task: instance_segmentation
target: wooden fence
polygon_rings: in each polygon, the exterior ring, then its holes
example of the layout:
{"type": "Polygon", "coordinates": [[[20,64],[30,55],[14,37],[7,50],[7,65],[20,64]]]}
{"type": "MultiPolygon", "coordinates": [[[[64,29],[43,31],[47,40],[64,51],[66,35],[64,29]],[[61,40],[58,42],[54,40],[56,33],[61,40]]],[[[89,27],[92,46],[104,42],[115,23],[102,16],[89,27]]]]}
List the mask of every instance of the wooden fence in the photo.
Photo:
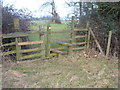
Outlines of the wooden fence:
{"type": "MultiPolygon", "coordinates": [[[[4,35],[1,37],[4,39],[13,38],[14,40],[13,42],[9,43],[7,43],[3,44],[3,47],[9,46],[13,46],[14,44],[14,50],[8,50],[7,52],[3,52],[3,55],[15,54],[16,56],[16,60],[31,59],[29,58],[38,57],[36,56],[43,58],[50,58],[57,55],[58,56],[60,56],[64,54],[68,54],[70,55],[73,51],[85,49],[89,48],[90,44],[90,38],[93,37],[96,44],[101,53],[103,53],[102,49],[93,32],[91,28],[89,28],[89,22],[86,27],[87,28],[75,28],[74,25],[74,17],[72,17],[71,28],[70,30],[56,31],[51,31],[52,28],[49,23],[47,26],[47,32],[43,34],[43,31],[42,33],[41,28],[39,32],[32,32],[22,33],[18,32],[10,34],[4,35]],[[51,40],[51,34],[63,34],[66,33],[70,35],[70,38],[64,38],[64,40],[51,40]],[[34,34],[39,34],[39,40],[37,41],[24,41],[24,42],[20,39],[23,37],[29,37],[31,35],[36,35],[34,34]],[[22,49],[21,47],[29,45],[33,45],[34,44],[38,44],[37,48],[22,49]],[[60,46],[56,48],[51,48],[51,43],[52,43],[54,42],[60,46]],[[23,53],[30,53],[29,55],[23,53]],[[45,39],[46,37],[46,41],[45,39]],[[35,53],[32,53],[33,52],[35,53]]],[[[108,41],[108,45],[106,54],[108,57],[109,52],[110,42],[111,35],[110,33],[110,37],[108,41]]],[[[18,25],[14,25],[16,30],[20,29],[19,28],[18,24],[19,26],[18,20],[15,20],[14,23],[17,24],[18,25]]]]}
{"type": "Polygon", "coordinates": [[[9,43],[3,44],[3,48],[4,47],[10,46],[8,47],[13,46],[14,46],[14,50],[8,50],[4,52],[3,51],[3,55],[15,54],[16,56],[16,60],[29,59],[36,56],[45,56],[43,55],[44,51],[43,44],[44,46],[43,38],[40,37],[44,37],[40,34],[39,35],[39,41],[26,41],[22,42],[21,38],[24,37],[29,37],[31,35],[35,35],[41,32],[36,32],[24,33],[16,32],[18,33],[6,34],[8,35],[3,35],[3,39],[6,40],[4,39],[8,39],[12,38],[13,40],[14,41],[9,43]],[[33,45],[34,44],[39,44],[39,47],[30,49],[23,49],[20,47],[28,45],[33,45]],[[32,52],[36,52],[34,51],[42,51],[39,53],[37,52],[33,54],[32,52]],[[25,54],[27,55],[24,54],[24,57],[23,54],[24,53],[31,53],[31,54],[29,55],[25,54]]]}

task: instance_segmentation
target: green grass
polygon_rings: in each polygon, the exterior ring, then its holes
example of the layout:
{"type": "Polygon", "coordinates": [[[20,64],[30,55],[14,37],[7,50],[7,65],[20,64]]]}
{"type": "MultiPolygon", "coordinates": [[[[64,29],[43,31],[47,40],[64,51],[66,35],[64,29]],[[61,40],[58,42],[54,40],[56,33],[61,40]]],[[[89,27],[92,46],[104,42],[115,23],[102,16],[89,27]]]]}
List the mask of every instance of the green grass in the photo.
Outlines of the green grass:
{"type": "Polygon", "coordinates": [[[99,56],[96,58],[90,57],[92,58],[85,58],[82,52],[77,52],[70,56],[65,56],[61,58],[54,58],[47,60],[38,60],[21,62],[17,64],[16,64],[4,75],[6,76],[5,80],[6,79],[7,82],[5,84],[7,88],[11,87],[18,88],[22,87],[33,88],[108,88],[117,88],[118,86],[118,63],[116,60],[112,59],[107,60],[107,58],[100,56],[99,56]],[[6,78],[8,77],[9,77],[7,80],[6,78]]]}
{"type": "MultiPolygon", "coordinates": [[[[32,27],[30,27],[31,29],[31,30],[35,31],[39,31],[39,26],[42,25],[44,26],[44,30],[47,31],[47,26],[48,22],[46,21],[32,21],[31,23],[35,24],[30,26],[32,27]]],[[[67,22],[63,22],[62,24],[50,24],[51,26],[51,31],[57,31],[70,30],[67,25],[67,22]]],[[[62,34],[51,34],[51,41],[54,40],[60,40],[64,41],[64,38],[69,38],[70,36],[70,34],[66,33],[68,34],[64,33],[60,33],[62,34]]],[[[35,34],[37,35],[31,36],[28,38],[32,41],[38,41],[39,39],[39,35],[35,34]]],[[[58,45],[56,43],[52,42],[51,43],[51,47],[58,47],[58,45]]]]}

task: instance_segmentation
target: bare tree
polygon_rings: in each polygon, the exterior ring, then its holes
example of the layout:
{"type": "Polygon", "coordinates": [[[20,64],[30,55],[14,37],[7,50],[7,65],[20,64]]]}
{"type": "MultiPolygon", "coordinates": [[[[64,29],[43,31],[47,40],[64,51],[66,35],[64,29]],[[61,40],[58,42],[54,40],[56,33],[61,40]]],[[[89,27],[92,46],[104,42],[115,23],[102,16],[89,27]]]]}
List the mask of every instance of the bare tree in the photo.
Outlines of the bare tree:
{"type": "Polygon", "coordinates": [[[52,22],[55,23],[61,24],[60,16],[59,15],[56,10],[55,1],[54,0],[50,0],[48,1],[41,6],[41,9],[43,9],[47,7],[51,8],[52,9],[50,13],[52,14],[52,22]]]}

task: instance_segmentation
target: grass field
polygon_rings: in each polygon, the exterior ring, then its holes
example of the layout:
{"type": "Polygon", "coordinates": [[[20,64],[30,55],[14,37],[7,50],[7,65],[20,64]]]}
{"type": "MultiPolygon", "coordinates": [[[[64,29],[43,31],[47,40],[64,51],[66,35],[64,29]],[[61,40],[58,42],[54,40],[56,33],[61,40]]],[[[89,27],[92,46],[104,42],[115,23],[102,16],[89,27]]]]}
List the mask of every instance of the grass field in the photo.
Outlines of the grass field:
{"type": "MultiPolygon", "coordinates": [[[[70,27],[69,29],[67,24],[69,23],[64,21],[63,20],[62,24],[50,24],[51,28],[51,31],[57,31],[70,30],[70,27]]],[[[31,30],[35,31],[39,31],[39,27],[40,25],[44,27],[44,30],[46,33],[47,29],[47,24],[50,22],[44,21],[31,21],[33,22],[30,22],[34,24],[30,27],[31,29],[31,30]]],[[[70,34],[66,33],[68,34],[64,33],[60,33],[62,34],[51,34],[51,41],[54,40],[63,40],[64,42],[64,38],[69,38],[70,36],[70,34]]],[[[30,40],[34,41],[35,40],[39,40],[39,35],[35,34],[37,35],[29,37],[30,39],[30,40]]],[[[51,47],[56,47],[59,46],[55,43],[51,42],[51,47]]]]}
{"type": "Polygon", "coordinates": [[[25,61],[13,64],[12,66],[8,68],[7,72],[4,74],[3,79],[3,87],[12,88],[117,88],[118,86],[118,61],[114,59],[110,59],[101,55],[96,56],[98,57],[91,56],[88,58],[84,57],[84,53],[82,52],[75,52],[77,53],[73,53],[73,55],[69,56],[65,56],[61,58],[54,58],[50,59],[42,60],[25,61]]]}

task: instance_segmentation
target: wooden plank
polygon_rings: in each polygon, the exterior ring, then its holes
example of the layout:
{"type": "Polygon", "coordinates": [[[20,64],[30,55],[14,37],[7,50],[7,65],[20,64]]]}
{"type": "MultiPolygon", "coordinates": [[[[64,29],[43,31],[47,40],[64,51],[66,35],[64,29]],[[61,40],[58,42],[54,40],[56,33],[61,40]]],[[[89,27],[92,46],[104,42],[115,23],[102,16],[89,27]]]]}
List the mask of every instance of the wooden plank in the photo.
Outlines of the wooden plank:
{"type": "Polygon", "coordinates": [[[90,31],[92,36],[93,36],[94,39],[98,47],[98,48],[103,55],[103,51],[100,45],[93,32],[91,28],[89,28],[90,31]]]}
{"type": "Polygon", "coordinates": [[[67,47],[59,47],[57,48],[52,48],[51,51],[54,50],[58,50],[67,49],[67,47]]]}
{"type": "Polygon", "coordinates": [[[23,46],[21,45],[25,45],[38,44],[42,44],[44,42],[42,41],[33,41],[29,42],[21,42],[17,44],[19,45],[23,46]]]}
{"type": "Polygon", "coordinates": [[[74,50],[78,50],[85,49],[87,47],[85,46],[83,47],[76,47],[72,49],[74,50]]]}
{"type": "Polygon", "coordinates": [[[52,52],[60,54],[64,54],[64,52],[62,51],[56,50],[52,50],[52,52]]]}
{"type": "Polygon", "coordinates": [[[75,45],[82,45],[88,43],[86,42],[82,42],[78,43],[75,43],[75,45]]]}
{"type": "Polygon", "coordinates": [[[85,38],[87,36],[83,35],[79,35],[81,36],[75,36],[75,38],[85,38]]]}
{"type": "Polygon", "coordinates": [[[78,29],[74,29],[74,31],[87,31],[89,30],[84,28],[80,28],[78,29]]]}
{"type": "Polygon", "coordinates": [[[3,52],[3,55],[7,55],[16,53],[16,51],[10,51],[6,52],[3,52]]]}
{"type": "Polygon", "coordinates": [[[72,33],[72,31],[70,30],[65,30],[61,31],[51,31],[51,35],[52,34],[58,33],[56,34],[61,33],[72,33]]]}
{"type": "Polygon", "coordinates": [[[15,45],[17,43],[13,42],[11,43],[4,44],[1,46],[6,46],[15,45]]]}
{"type": "Polygon", "coordinates": [[[33,48],[35,49],[30,49],[20,50],[21,53],[24,53],[37,51],[41,51],[43,49],[37,48],[33,48]]]}
{"type": "Polygon", "coordinates": [[[106,56],[109,56],[110,47],[111,43],[112,31],[109,31],[109,34],[107,47],[106,52],[106,56]]]}
{"type": "Polygon", "coordinates": [[[29,59],[34,57],[41,56],[41,54],[39,53],[35,53],[37,54],[28,55],[21,57],[21,61],[23,59],[29,59]]]}
{"type": "Polygon", "coordinates": [[[52,52],[57,54],[57,57],[61,57],[62,53],[63,54],[65,53],[62,51],[56,50],[52,50],[52,52]]]}
{"type": "Polygon", "coordinates": [[[70,43],[60,42],[57,44],[62,45],[68,46],[72,46],[74,45],[70,43]]]}

